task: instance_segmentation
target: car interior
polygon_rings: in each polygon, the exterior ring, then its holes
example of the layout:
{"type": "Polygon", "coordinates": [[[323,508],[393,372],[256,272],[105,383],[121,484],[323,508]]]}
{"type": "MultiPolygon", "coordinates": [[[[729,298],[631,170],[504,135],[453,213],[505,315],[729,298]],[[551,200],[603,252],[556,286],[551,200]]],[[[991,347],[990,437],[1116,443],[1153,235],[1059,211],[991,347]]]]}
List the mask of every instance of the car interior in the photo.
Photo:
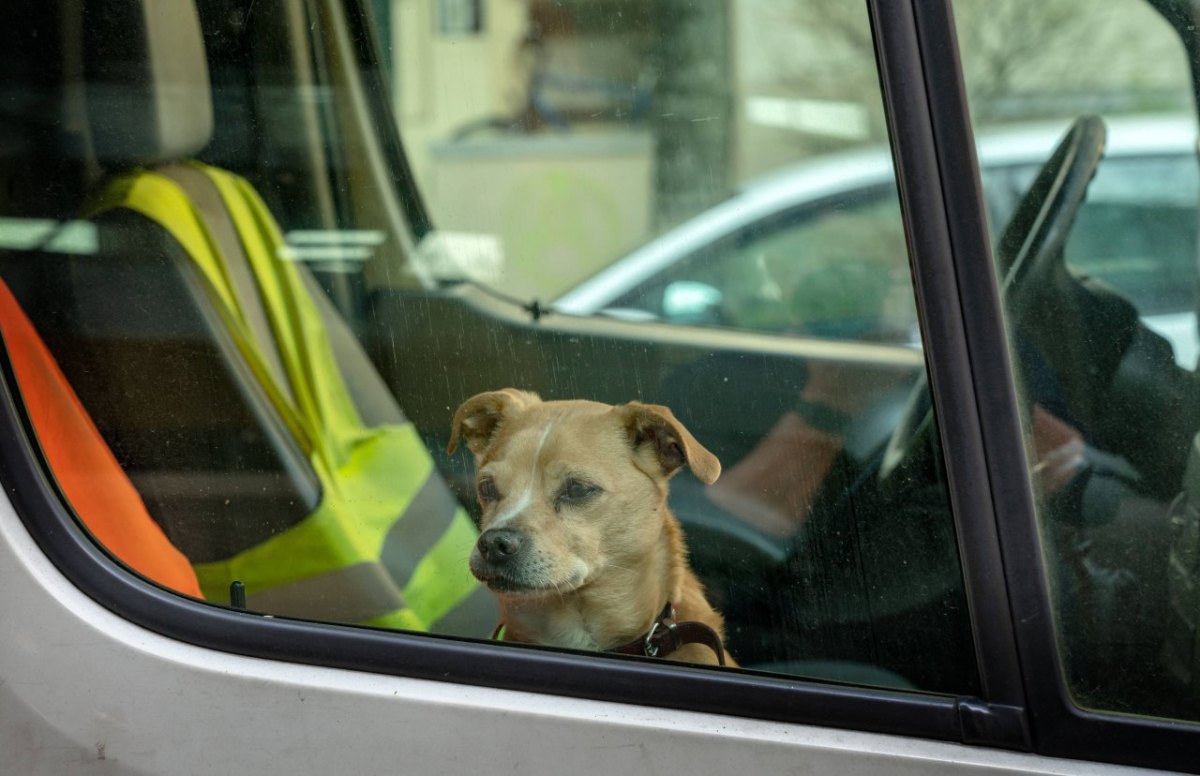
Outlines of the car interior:
{"type": "MultiPolygon", "coordinates": [[[[466,577],[462,522],[476,510],[468,456],[445,454],[453,408],[474,393],[511,385],[552,397],[669,405],[733,474],[768,490],[773,476],[796,482],[784,459],[813,479],[801,499],[782,489],[777,498],[797,513],[784,531],[743,518],[734,495],[712,491],[685,473],[673,482],[670,505],[685,527],[693,565],[727,622],[729,650],[747,669],[935,693],[978,694],[975,653],[937,422],[921,351],[902,342],[835,342],[823,339],[532,312],[470,282],[430,282],[411,255],[429,223],[406,167],[398,133],[373,85],[378,65],[365,9],[359,3],[284,1],[279,14],[252,14],[232,0],[69,0],[29,10],[37,37],[0,30],[0,70],[14,74],[0,90],[0,219],[36,235],[22,244],[0,244],[0,272],[155,522],[198,572],[206,600],[266,614],[486,638],[496,622],[493,599],[466,577]],[[361,529],[351,510],[329,519],[330,491],[349,486],[339,459],[380,429],[394,447],[398,513],[374,528],[385,549],[369,557],[344,548],[361,529]],[[263,271],[251,245],[298,228],[381,231],[380,260],[362,275],[318,271],[276,254],[263,271]],[[253,585],[257,557],[263,584],[294,581],[306,563],[261,549],[308,528],[320,514],[331,521],[306,534],[306,552],[330,552],[332,568],[372,568],[332,587],[275,597],[253,585]],[[407,582],[452,534],[464,561],[437,602],[417,611],[418,592],[407,582]],[[239,175],[264,203],[257,218],[242,220],[220,186],[239,175]],[[135,198],[147,180],[187,204],[164,215],[135,198]],[[248,587],[244,605],[229,591],[234,583],[248,587]]],[[[1083,463],[1066,484],[1039,494],[1067,675],[1082,705],[1191,719],[1200,713],[1200,517],[1200,390],[1121,292],[1081,274],[1063,261],[1063,245],[1103,156],[1104,121],[1084,115],[1041,169],[999,238],[996,254],[1026,418],[1036,436],[1041,412],[1077,430],[1087,445],[1083,463]]],[[[1173,26],[1186,30],[1191,8],[1163,2],[1173,26]]]]}
{"type": "MultiPolygon", "coordinates": [[[[64,94],[59,105],[36,104],[36,110],[79,111],[88,136],[69,138],[92,149],[76,172],[103,170],[77,185],[84,198],[64,206],[95,231],[95,250],[82,254],[37,250],[10,253],[3,277],[47,342],[77,394],[168,538],[198,568],[207,598],[225,603],[232,578],[235,557],[309,518],[318,517],[350,480],[336,475],[339,453],[326,439],[338,432],[338,400],[355,402],[345,413],[353,424],[362,416],[380,428],[404,418],[335,312],[298,268],[288,316],[304,316],[297,300],[322,299],[309,313],[323,337],[310,345],[277,319],[268,326],[268,287],[253,275],[249,230],[234,217],[212,179],[187,159],[207,144],[213,125],[204,51],[195,9],[190,4],[131,4],[73,9],[86,34],[77,41],[83,73],[101,96],[76,105],[64,94]],[[173,191],[179,207],[159,220],[130,206],[105,206],[100,188],[132,189],[158,183],[150,201],[161,205],[173,191]],[[323,348],[340,378],[335,385],[312,383],[295,375],[319,373],[323,348]],[[223,260],[205,262],[205,246],[223,260]],[[304,412],[318,416],[316,423],[303,423],[304,412]]],[[[465,521],[418,444],[397,439],[396,461],[418,459],[409,474],[423,483],[409,505],[420,511],[426,537],[409,536],[409,546],[382,550],[388,570],[339,587],[340,600],[320,605],[306,595],[297,603],[273,594],[268,605],[249,592],[249,605],[298,616],[377,621],[393,609],[407,610],[397,583],[411,577],[425,547],[453,520],[465,521]]],[[[329,553],[338,553],[343,517],[312,527],[329,553]]],[[[493,608],[482,594],[469,600],[487,617],[493,608]]],[[[392,624],[427,629],[435,622],[413,622],[406,615],[392,624]]],[[[32,120],[56,121],[54,114],[31,116],[32,120]]]]}

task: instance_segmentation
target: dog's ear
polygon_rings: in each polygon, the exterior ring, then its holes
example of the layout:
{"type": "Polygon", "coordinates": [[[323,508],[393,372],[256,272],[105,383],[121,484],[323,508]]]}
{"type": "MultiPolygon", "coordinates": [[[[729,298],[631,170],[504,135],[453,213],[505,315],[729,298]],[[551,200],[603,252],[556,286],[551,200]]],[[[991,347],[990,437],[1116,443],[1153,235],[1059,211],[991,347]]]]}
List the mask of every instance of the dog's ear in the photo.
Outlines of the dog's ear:
{"type": "Polygon", "coordinates": [[[478,457],[487,449],[505,418],[542,401],[537,394],[510,388],[500,390],[481,393],[469,398],[457,409],[452,424],[451,436],[447,450],[452,454],[457,449],[460,438],[465,439],[468,448],[478,457]]]}
{"type": "Polygon", "coordinates": [[[700,444],[666,406],[652,405],[634,401],[616,408],[624,418],[625,426],[635,450],[646,444],[655,453],[665,475],[670,476],[687,464],[698,479],[707,484],[715,482],[720,475],[721,467],[719,460],[713,454],[700,444]]]}

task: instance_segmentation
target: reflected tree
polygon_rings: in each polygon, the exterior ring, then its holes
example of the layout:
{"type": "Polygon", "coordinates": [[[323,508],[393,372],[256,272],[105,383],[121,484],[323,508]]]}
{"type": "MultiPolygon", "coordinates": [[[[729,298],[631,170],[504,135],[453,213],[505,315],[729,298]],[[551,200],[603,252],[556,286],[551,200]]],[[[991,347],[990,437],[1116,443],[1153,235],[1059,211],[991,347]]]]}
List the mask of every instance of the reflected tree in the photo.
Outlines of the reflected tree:
{"type": "Polygon", "coordinates": [[[727,0],[654,0],[654,27],[660,32],[654,56],[655,81],[651,125],[655,143],[655,224],[661,229],[698,212],[724,197],[730,188],[732,132],[734,113],[730,8],[727,0]]]}

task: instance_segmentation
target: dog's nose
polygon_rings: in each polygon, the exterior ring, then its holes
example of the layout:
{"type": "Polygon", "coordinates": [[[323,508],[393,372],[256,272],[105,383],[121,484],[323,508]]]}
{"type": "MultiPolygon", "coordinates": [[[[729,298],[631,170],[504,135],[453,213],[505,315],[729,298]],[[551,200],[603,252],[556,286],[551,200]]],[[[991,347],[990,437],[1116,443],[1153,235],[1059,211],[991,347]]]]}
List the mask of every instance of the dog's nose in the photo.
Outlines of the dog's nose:
{"type": "Polygon", "coordinates": [[[496,528],[487,530],[479,537],[478,544],[481,553],[487,561],[496,564],[503,563],[518,553],[524,543],[524,535],[516,530],[496,528]]]}

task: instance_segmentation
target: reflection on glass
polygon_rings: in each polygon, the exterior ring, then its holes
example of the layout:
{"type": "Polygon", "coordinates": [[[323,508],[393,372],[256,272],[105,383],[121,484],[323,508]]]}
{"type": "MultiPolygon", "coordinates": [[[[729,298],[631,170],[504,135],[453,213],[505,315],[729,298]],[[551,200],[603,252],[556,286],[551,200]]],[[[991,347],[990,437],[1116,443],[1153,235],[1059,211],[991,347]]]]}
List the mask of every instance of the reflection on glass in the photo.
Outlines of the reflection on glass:
{"type": "Polygon", "coordinates": [[[1200,719],[1195,668],[1198,571],[1189,537],[1194,535],[1192,439],[1200,427],[1196,388],[1196,232],[1198,175],[1192,69],[1180,37],[1196,29],[1184,9],[1127,0],[1101,5],[1065,0],[1050,2],[960,0],[955,6],[973,120],[976,124],[1003,294],[1038,500],[1043,551],[1065,677],[1077,703],[1093,709],[1200,719]],[[1006,142],[1013,164],[988,170],[988,158],[1002,152],[1006,142]],[[1022,139],[1028,150],[1041,145],[1040,158],[1020,160],[1022,139]],[[1059,149],[1039,137],[1050,127],[1059,149]]]}

